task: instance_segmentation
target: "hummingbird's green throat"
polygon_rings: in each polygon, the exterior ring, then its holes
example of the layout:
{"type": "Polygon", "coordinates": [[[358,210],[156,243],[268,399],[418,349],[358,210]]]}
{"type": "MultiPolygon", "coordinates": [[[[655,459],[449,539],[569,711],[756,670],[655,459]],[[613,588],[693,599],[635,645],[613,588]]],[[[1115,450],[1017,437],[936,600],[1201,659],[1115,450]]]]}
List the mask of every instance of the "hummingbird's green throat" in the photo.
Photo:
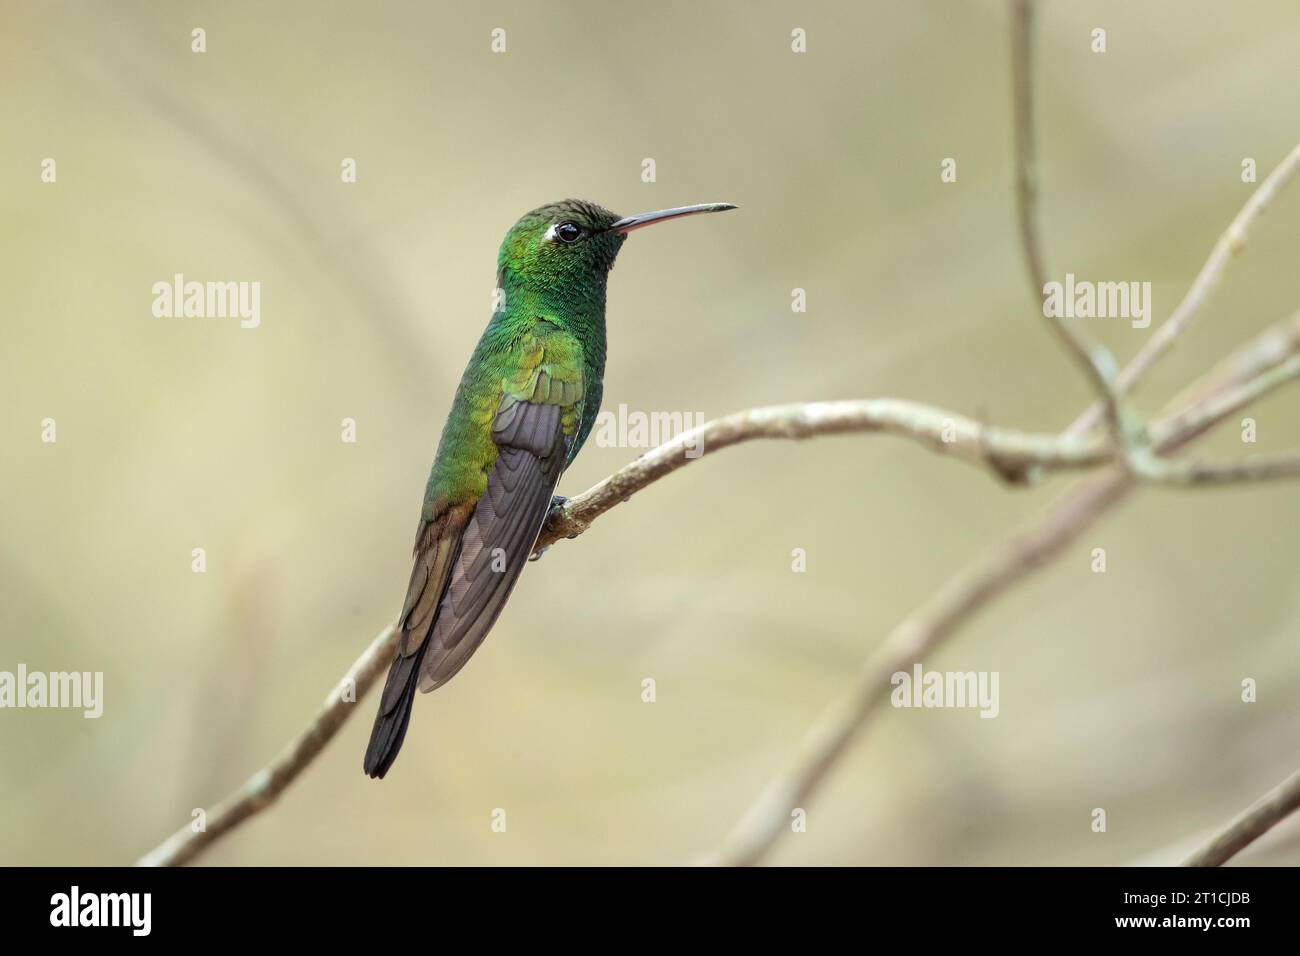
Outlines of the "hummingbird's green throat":
{"type": "MultiPolygon", "coordinates": [[[[736,208],[726,203],[699,204],[621,217],[589,201],[565,200],[527,212],[508,232],[498,254],[499,304],[472,355],[454,397],[426,487],[415,544],[415,561],[398,624],[400,634],[363,765],[368,776],[384,777],[404,740],[416,689],[429,691],[453,677],[480,645],[500,613],[530,553],[551,506],[558,479],[586,441],[600,409],[605,361],[605,304],[608,273],[629,233],[671,219],[736,208]]],[[[549,608],[534,617],[540,635],[555,630],[549,608]]]]}

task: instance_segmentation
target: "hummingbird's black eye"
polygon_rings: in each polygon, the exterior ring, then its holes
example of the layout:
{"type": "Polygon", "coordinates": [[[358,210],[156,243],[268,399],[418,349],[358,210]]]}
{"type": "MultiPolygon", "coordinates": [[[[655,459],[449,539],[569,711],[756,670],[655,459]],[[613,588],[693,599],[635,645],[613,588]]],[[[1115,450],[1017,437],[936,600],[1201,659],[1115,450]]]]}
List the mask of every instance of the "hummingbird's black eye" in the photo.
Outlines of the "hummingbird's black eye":
{"type": "Polygon", "coordinates": [[[566,221],[558,225],[555,230],[555,234],[563,243],[572,243],[577,241],[581,237],[582,231],[580,227],[574,223],[566,221]]]}

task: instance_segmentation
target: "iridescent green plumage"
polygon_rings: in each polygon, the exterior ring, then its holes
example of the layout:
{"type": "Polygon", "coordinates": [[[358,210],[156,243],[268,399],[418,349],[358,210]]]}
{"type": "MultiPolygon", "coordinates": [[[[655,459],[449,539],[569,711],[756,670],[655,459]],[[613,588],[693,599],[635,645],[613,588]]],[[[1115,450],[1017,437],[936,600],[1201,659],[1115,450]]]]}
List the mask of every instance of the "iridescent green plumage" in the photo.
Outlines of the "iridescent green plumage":
{"type": "Polygon", "coordinates": [[[448,501],[454,503],[484,492],[484,475],[495,461],[496,447],[490,437],[490,423],[504,394],[531,401],[530,382],[539,372],[577,382],[587,398],[578,410],[580,427],[569,457],[575,455],[588,435],[599,409],[606,348],[604,316],[607,276],[625,236],[607,231],[619,217],[593,204],[573,200],[545,206],[522,217],[507,235],[500,249],[497,279],[500,301],[466,368],[444,431],[426,491],[425,518],[448,501]],[[591,235],[568,248],[545,238],[547,230],[561,222],[573,222],[591,235]]]}
{"type": "Polygon", "coordinates": [[[588,437],[600,407],[605,359],[605,302],[607,275],[628,232],[652,222],[731,207],[723,204],[670,210],[622,219],[590,202],[570,200],[537,208],[520,219],[502,242],[498,264],[500,302],[474,352],[457,390],[426,488],[411,578],[399,622],[401,633],[365,759],[367,774],[384,777],[403,742],[415,689],[432,690],[455,675],[482,642],[503,607],[529,555],[550,506],[556,483],[588,437]]]}

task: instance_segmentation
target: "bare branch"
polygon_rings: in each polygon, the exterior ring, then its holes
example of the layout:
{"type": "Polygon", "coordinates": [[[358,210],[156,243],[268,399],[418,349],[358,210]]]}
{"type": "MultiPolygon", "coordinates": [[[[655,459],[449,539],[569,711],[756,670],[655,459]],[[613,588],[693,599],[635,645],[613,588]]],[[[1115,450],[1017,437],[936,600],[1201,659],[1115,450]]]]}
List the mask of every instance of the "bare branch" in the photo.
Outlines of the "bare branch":
{"type": "Polygon", "coordinates": [[[1011,52],[1015,162],[1015,193],[1022,248],[1035,300],[1040,301],[1047,281],[1037,223],[1037,179],[1032,72],[1034,0],[1014,0],[1012,10],[1011,52]]]}
{"type": "Polygon", "coordinates": [[[950,580],[937,594],[895,628],[868,661],[853,687],[824,711],[805,736],[791,765],[772,780],[720,846],[699,862],[716,865],[751,865],[759,862],[787,827],[792,809],[806,805],[874,713],[890,696],[892,674],[908,670],[1007,588],[1046,565],[1099,517],[1122,499],[1133,481],[1125,471],[1113,469],[1081,481],[1037,522],[991,551],[987,556],[950,580]]]}
{"type": "Polygon", "coordinates": [[[1182,863],[1184,867],[1214,867],[1222,865],[1300,807],[1300,771],[1297,771],[1253,804],[1182,863]]]}
{"type": "MultiPolygon", "coordinates": [[[[1219,390],[1188,402],[1181,411],[1163,421],[1159,429],[1186,436],[1188,440],[1198,437],[1228,416],[1240,411],[1281,386],[1300,377],[1300,353],[1279,361],[1269,342],[1266,348],[1258,350],[1251,356],[1241,349],[1226,363],[1230,368],[1219,390]]],[[[1300,337],[1290,347],[1300,351],[1300,337]]],[[[1270,333],[1261,339],[1273,338],[1270,333]]]]}
{"type": "Polygon", "coordinates": [[[1240,347],[1214,364],[1209,373],[1185,388],[1165,405],[1166,410],[1176,405],[1183,406],[1192,401],[1202,401],[1212,394],[1222,391],[1225,384],[1239,387],[1249,379],[1285,363],[1300,351],[1300,309],[1287,318],[1269,326],[1252,341],[1249,347],[1240,347]]]}
{"type": "Polygon", "coordinates": [[[1057,436],[990,427],[954,412],[898,398],[791,404],[758,408],[735,413],[703,424],[650,451],[572,500],[546,524],[534,549],[539,552],[559,539],[579,535],[593,520],[642,489],[693,460],[732,445],[758,439],[802,440],[819,435],[880,432],[913,439],[932,450],[992,469],[997,476],[1017,482],[1030,470],[1060,470],[1092,468],[1111,459],[1111,451],[1099,440],[1062,443],[1057,436]]]}
{"type": "Polygon", "coordinates": [[[1091,381],[1110,424],[1113,438],[1125,452],[1125,459],[1136,462],[1145,447],[1145,435],[1135,414],[1122,402],[1117,383],[1119,369],[1112,353],[1065,316],[1048,316],[1044,303],[1047,281],[1038,223],[1036,149],[1033,70],[1035,0],[1012,0],[1011,59],[1013,90],[1013,129],[1015,152],[1015,196],[1022,248],[1033,289],[1033,299],[1062,344],[1091,381]]]}
{"type": "MultiPolygon", "coordinates": [[[[1164,356],[1209,298],[1220,281],[1229,261],[1244,248],[1251,228],[1273,200],[1300,169],[1300,144],[1298,144],[1258,187],[1218,240],[1191,286],[1170,317],[1149,339],[1116,380],[1117,392],[1122,395],[1131,390],[1141,377],[1164,356]]],[[[1104,404],[1098,403],[1085,411],[1066,431],[1067,436],[1077,437],[1095,426],[1107,412],[1104,404]]]]}
{"type": "Polygon", "coordinates": [[[1300,477],[1300,455],[1250,458],[1235,462],[1213,463],[1190,461],[1163,461],[1153,456],[1148,459],[1137,459],[1131,463],[1139,471],[1139,477],[1148,482],[1179,487],[1189,487],[1260,482],[1300,477]]]}
{"type": "Polygon", "coordinates": [[[394,651],[397,630],[391,624],[376,637],[349,669],[343,680],[329,695],[311,723],[266,767],[256,773],[208,814],[204,829],[197,832],[190,826],[184,826],[137,862],[140,866],[171,866],[184,864],[245,820],[270,806],[319,754],[353,712],[357,703],[388,668],[394,651]]]}

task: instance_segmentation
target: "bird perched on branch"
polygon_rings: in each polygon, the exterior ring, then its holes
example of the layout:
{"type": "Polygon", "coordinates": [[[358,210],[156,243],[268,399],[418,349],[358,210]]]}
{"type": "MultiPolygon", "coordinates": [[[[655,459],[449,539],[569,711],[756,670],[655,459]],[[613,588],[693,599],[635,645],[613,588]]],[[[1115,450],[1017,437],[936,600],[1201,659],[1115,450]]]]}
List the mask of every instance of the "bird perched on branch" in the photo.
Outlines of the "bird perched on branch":
{"type": "Polygon", "coordinates": [[[403,744],[416,689],[427,692],[452,679],[482,642],[502,610],[551,508],[564,504],[553,492],[562,473],[580,450],[595,421],[601,401],[606,350],[605,311],[607,276],[628,234],[645,226],[692,215],[736,208],[725,202],[679,207],[622,218],[588,201],[566,200],[530,211],[509,230],[498,253],[498,304],[461,378],[428,480],[414,551],[414,565],[400,618],[396,652],[380,701],[363,767],[368,776],[383,778],[403,744]]]}

